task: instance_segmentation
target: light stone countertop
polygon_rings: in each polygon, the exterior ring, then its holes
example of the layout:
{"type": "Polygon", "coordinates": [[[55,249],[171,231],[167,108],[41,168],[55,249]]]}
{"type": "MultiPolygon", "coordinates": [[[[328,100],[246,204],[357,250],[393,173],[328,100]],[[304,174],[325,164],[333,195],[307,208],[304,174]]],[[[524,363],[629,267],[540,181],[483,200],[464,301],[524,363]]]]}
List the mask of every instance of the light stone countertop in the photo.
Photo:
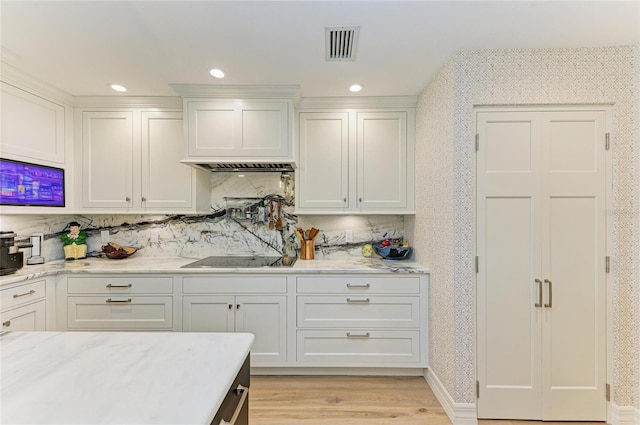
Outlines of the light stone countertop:
{"type": "Polygon", "coordinates": [[[209,424],[213,418],[250,351],[254,339],[253,335],[245,333],[135,332],[6,332],[0,336],[2,368],[0,378],[2,398],[0,423],[11,424],[209,424]]]}
{"type": "Polygon", "coordinates": [[[62,273],[160,273],[185,274],[260,273],[280,274],[315,273],[338,273],[342,274],[355,273],[429,273],[428,268],[409,260],[383,260],[379,258],[366,258],[345,253],[340,253],[327,256],[319,256],[313,260],[297,260],[293,267],[230,268],[203,268],[193,269],[180,267],[198,260],[194,258],[133,256],[125,259],[115,260],[104,258],[89,258],[81,260],[69,261],[60,260],[48,262],[42,265],[25,266],[15,274],[0,277],[0,286],[16,283],[29,279],[54,275],[62,273]]]}

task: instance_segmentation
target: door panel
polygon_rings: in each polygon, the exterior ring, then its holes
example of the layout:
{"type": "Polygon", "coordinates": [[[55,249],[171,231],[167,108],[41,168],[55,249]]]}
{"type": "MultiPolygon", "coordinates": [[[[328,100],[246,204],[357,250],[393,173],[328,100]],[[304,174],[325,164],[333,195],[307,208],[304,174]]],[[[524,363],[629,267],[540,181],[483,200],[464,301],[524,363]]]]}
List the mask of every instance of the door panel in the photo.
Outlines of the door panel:
{"type": "Polygon", "coordinates": [[[509,122],[505,120],[500,121],[486,122],[486,130],[487,136],[484,143],[486,151],[484,155],[486,159],[486,172],[503,172],[507,171],[512,172],[530,172],[532,168],[532,160],[533,140],[531,139],[532,129],[532,122],[526,120],[509,122]]]}
{"type": "Polygon", "coordinates": [[[478,418],[602,421],[606,419],[606,403],[604,399],[605,367],[605,241],[605,111],[481,112],[477,114],[477,129],[480,139],[480,149],[477,155],[477,252],[480,260],[477,281],[478,368],[480,395],[478,401],[478,418]]]}
{"type": "Polygon", "coordinates": [[[487,366],[486,381],[487,388],[509,388],[532,389],[534,385],[532,378],[539,371],[531,356],[539,330],[535,318],[534,304],[531,299],[536,293],[529,284],[532,280],[532,260],[534,248],[531,229],[532,221],[532,200],[528,198],[488,198],[486,204],[486,274],[488,284],[486,290],[488,303],[486,307],[487,344],[486,351],[487,366]]]}
{"type": "Polygon", "coordinates": [[[543,274],[551,283],[545,284],[545,303],[549,298],[549,285],[552,286],[552,307],[544,307],[543,334],[543,356],[542,360],[544,401],[543,408],[543,420],[606,420],[606,404],[603,396],[606,374],[605,350],[606,346],[605,326],[606,296],[604,263],[605,259],[606,198],[605,153],[605,122],[604,111],[546,113],[543,115],[542,130],[547,142],[543,144],[543,155],[550,159],[543,163],[543,183],[545,190],[543,201],[543,274]]]}
{"type": "Polygon", "coordinates": [[[538,113],[496,113],[479,114],[478,124],[481,146],[477,158],[477,251],[480,261],[479,272],[477,276],[478,374],[481,396],[478,400],[478,417],[502,419],[534,419],[538,418],[541,402],[541,372],[540,367],[541,315],[540,308],[535,307],[539,294],[534,271],[540,270],[540,235],[533,230],[540,227],[539,216],[534,213],[540,208],[540,150],[535,144],[539,139],[538,113]],[[513,164],[509,163],[509,158],[515,158],[513,164]]]}

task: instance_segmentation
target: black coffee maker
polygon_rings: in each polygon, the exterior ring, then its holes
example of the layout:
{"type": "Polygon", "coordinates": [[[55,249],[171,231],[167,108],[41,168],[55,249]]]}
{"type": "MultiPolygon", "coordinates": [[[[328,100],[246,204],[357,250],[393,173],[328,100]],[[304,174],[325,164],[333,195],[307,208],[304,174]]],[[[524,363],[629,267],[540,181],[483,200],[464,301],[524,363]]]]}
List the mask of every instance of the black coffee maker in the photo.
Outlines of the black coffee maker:
{"type": "Polygon", "coordinates": [[[18,250],[32,245],[17,245],[15,242],[16,234],[10,230],[6,232],[0,232],[0,275],[5,275],[17,272],[17,271],[23,267],[23,253],[18,250]]]}

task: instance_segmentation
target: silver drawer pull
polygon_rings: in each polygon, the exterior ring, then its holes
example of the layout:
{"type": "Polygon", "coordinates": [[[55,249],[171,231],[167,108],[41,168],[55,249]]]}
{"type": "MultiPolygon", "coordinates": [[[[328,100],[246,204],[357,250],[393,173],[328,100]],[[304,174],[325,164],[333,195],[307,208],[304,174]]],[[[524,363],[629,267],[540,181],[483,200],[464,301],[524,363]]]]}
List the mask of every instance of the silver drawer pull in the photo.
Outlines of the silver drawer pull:
{"type": "Polygon", "coordinates": [[[9,327],[11,325],[11,321],[9,320],[2,323],[3,328],[4,327],[9,327]]]}
{"type": "Polygon", "coordinates": [[[108,299],[107,298],[106,303],[129,303],[133,300],[130,298],[126,300],[116,300],[108,299]]]}
{"type": "Polygon", "coordinates": [[[361,288],[366,289],[370,288],[370,284],[369,283],[363,284],[352,284],[348,283],[346,284],[347,288],[361,288]]]}
{"type": "Polygon", "coordinates": [[[347,333],[347,338],[369,338],[371,333],[367,332],[363,334],[356,334],[348,332],[347,333]]]}
{"type": "Polygon", "coordinates": [[[14,299],[17,298],[25,296],[32,295],[37,292],[35,290],[31,290],[25,293],[19,294],[14,294],[13,297],[14,299]]]}
{"type": "Polygon", "coordinates": [[[131,288],[132,286],[132,284],[122,285],[117,285],[107,284],[106,287],[111,289],[116,288],[131,288]]]}
{"type": "Polygon", "coordinates": [[[346,299],[347,303],[369,303],[370,301],[370,299],[369,298],[363,299],[356,299],[348,298],[346,299]]]}
{"type": "Polygon", "coordinates": [[[236,424],[238,418],[241,412],[244,405],[250,389],[239,384],[236,389],[236,394],[242,394],[240,401],[239,401],[235,411],[229,422],[228,422],[221,418],[219,425],[232,425],[236,424]]]}

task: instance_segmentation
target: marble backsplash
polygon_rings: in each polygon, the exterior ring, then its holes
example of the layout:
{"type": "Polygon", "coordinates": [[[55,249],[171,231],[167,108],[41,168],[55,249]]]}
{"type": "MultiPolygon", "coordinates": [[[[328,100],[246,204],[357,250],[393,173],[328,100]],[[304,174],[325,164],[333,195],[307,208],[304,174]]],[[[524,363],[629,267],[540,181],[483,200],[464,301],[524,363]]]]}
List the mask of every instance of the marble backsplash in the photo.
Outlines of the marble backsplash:
{"type": "MultiPolygon", "coordinates": [[[[64,258],[60,236],[65,233],[68,222],[77,221],[87,234],[88,256],[100,256],[102,243],[101,232],[108,231],[111,242],[139,248],[135,256],[180,256],[192,258],[200,258],[212,255],[293,255],[300,247],[294,230],[299,226],[305,229],[315,227],[321,230],[316,239],[316,256],[342,252],[356,253],[363,243],[389,238],[399,239],[403,238],[404,216],[294,216],[293,178],[282,178],[279,173],[248,173],[241,177],[236,173],[216,173],[211,175],[211,213],[204,215],[132,215],[124,214],[102,215],[2,215],[1,231],[12,230],[23,238],[35,233],[44,233],[43,255],[47,261],[64,258]],[[269,229],[268,223],[248,220],[243,217],[232,218],[227,207],[240,204],[257,206],[261,201],[264,206],[274,201],[274,207],[281,201],[283,230],[269,229]],[[353,231],[353,242],[346,243],[345,230],[353,231]],[[152,242],[153,235],[157,235],[157,242],[152,242]]],[[[25,258],[30,255],[29,249],[25,249],[25,258]]]]}

